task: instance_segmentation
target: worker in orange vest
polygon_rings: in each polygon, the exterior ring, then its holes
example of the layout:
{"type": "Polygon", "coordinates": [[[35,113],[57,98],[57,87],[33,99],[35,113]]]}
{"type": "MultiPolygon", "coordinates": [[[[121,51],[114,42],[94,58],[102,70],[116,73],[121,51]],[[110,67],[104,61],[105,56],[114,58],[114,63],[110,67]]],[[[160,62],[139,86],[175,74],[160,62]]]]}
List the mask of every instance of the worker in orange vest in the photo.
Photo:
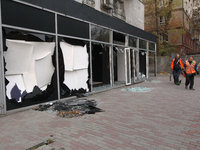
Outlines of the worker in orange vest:
{"type": "Polygon", "coordinates": [[[179,81],[179,77],[182,69],[183,69],[183,64],[182,60],[179,55],[180,54],[176,54],[176,56],[172,61],[171,66],[172,74],[173,72],[174,83],[177,85],[179,81]]]}
{"type": "Polygon", "coordinates": [[[188,60],[185,61],[184,67],[183,69],[185,70],[183,70],[186,76],[185,90],[186,89],[188,89],[188,85],[190,84],[189,89],[192,90],[196,90],[193,88],[194,82],[194,76],[197,74],[199,74],[199,72],[197,64],[195,60],[193,60],[193,56],[190,56],[188,60]]]}

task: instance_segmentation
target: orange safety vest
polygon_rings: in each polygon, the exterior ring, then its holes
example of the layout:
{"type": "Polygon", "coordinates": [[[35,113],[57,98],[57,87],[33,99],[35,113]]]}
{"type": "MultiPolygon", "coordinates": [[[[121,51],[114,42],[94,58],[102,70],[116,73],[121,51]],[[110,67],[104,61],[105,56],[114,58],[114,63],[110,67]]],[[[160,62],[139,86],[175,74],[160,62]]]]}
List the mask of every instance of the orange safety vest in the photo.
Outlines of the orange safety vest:
{"type": "MultiPolygon", "coordinates": [[[[180,69],[183,69],[183,65],[181,57],[178,62],[180,67],[182,68],[180,69]]],[[[171,70],[175,69],[174,68],[174,65],[175,57],[172,61],[171,66],[171,70]]]]}
{"type": "Polygon", "coordinates": [[[191,65],[188,60],[185,62],[186,68],[185,67],[186,71],[186,74],[192,74],[196,72],[195,68],[196,62],[197,61],[192,61],[191,65]]]}

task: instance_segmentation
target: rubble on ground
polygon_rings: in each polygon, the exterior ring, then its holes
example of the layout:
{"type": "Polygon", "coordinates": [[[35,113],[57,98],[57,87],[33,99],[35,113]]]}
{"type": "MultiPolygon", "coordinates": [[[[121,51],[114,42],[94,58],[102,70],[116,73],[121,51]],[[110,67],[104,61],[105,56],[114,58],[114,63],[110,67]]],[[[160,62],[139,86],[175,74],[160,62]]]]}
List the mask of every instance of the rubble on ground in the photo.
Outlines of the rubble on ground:
{"type": "Polygon", "coordinates": [[[27,150],[37,150],[35,149],[40,150],[44,150],[44,147],[54,142],[50,139],[49,139],[45,141],[30,148],[26,149],[27,150]]]}
{"type": "Polygon", "coordinates": [[[97,112],[102,112],[103,110],[96,107],[98,103],[94,100],[80,99],[75,99],[77,100],[72,100],[64,102],[46,103],[48,104],[42,105],[37,106],[39,107],[34,107],[33,110],[40,111],[45,111],[49,113],[55,114],[60,117],[69,118],[71,118],[81,116],[85,114],[95,114],[97,112]]]}
{"type": "Polygon", "coordinates": [[[162,71],[157,74],[159,75],[169,75],[169,73],[162,71]]]}

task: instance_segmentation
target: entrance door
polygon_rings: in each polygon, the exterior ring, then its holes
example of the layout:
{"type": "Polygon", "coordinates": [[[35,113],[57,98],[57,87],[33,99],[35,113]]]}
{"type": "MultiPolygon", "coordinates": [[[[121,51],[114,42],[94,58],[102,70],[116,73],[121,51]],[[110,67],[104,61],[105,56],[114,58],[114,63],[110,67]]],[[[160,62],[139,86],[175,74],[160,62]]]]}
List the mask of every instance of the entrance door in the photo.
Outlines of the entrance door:
{"type": "Polygon", "coordinates": [[[125,75],[126,85],[130,85],[131,83],[131,62],[130,53],[130,49],[129,48],[125,48],[124,54],[125,58],[125,75]]]}

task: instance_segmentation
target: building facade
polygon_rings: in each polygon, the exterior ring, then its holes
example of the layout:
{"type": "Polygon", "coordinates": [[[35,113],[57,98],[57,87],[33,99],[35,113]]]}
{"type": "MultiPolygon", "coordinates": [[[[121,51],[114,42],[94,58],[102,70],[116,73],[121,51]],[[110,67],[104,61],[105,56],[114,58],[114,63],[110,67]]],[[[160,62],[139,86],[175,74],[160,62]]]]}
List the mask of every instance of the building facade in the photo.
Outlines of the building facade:
{"type": "Polygon", "coordinates": [[[156,36],[143,30],[144,26],[143,21],[144,17],[143,4],[139,1],[131,3],[129,0],[101,0],[85,0],[81,1],[69,0],[1,0],[0,27],[1,27],[0,34],[1,39],[0,43],[1,49],[0,57],[1,61],[1,79],[0,92],[1,96],[0,105],[0,114],[4,114],[8,111],[13,111],[42,103],[64,100],[72,96],[79,96],[84,93],[92,93],[117,87],[133,84],[152,77],[156,76],[156,65],[155,61],[156,45],[156,36]],[[138,12],[137,18],[133,19],[131,15],[138,12]],[[135,10],[130,7],[137,4],[138,6],[135,10]],[[150,60],[149,56],[155,58],[150,60]],[[141,10],[141,12],[136,11],[141,10]]]}
{"type": "MultiPolygon", "coordinates": [[[[200,36],[198,25],[199,27],[199,6],[198,8],[199,3],[198,0],[179,0],[175,1],[175,0],[172,2],[176,3],[172,12],[171,18],[168,25],[169,29],[165,36],[161,33],[158,34],[159,39],[160,43],[164,42],[168,43],[174,47],[175,47],[175,50],[171,53],[190,54],[200,53],[200,49],[199,34],[200,36]]],[[[151,28],[148,23],[151,16],[145,15],[145,30],[154,33],[156,32],[156,28],[151,28]]],[[[158,19],[157,24],[158,28],[163,28],[161,27],[165,25],[165,18],[161,15],[158,14],[158,19]]],[[[159,9],[163,7],[163,3],[162,0],[157,4],[157,8],[159,9]]],[[[156,27],[156,24],[154,24],[154,27],[156,27]]]]}

